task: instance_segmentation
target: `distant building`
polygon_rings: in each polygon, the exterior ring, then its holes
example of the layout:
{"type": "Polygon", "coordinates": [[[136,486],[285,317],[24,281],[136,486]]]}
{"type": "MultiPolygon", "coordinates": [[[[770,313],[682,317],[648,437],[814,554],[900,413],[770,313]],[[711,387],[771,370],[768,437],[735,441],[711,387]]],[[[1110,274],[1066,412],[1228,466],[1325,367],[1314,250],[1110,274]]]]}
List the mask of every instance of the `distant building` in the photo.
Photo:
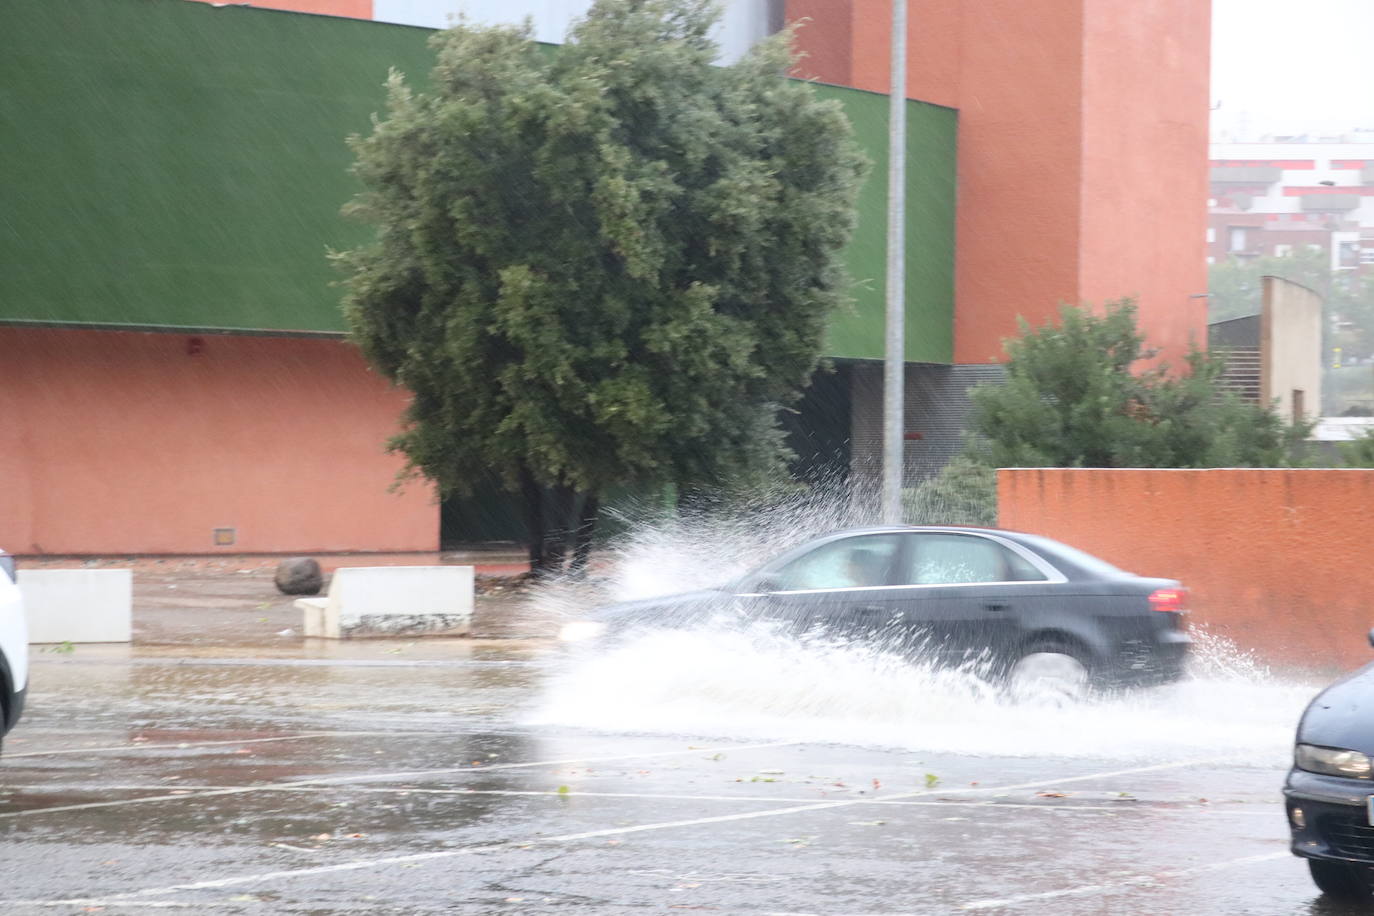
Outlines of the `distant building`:
{"type": "Polygon", "coordinates": [[[1282,136],[1256,143],[1216,143],[1211,146],[1209,214],[1207,236],[1208,263],[1214,263],[1229,257],[1245,259],[1266,256],[1284,256],[1306,248],[1318,248],[1327,253],[1333,270],[1367,271],[1374,265],[1374,133],[1358,132],[1344,135],[1282,136]]]}

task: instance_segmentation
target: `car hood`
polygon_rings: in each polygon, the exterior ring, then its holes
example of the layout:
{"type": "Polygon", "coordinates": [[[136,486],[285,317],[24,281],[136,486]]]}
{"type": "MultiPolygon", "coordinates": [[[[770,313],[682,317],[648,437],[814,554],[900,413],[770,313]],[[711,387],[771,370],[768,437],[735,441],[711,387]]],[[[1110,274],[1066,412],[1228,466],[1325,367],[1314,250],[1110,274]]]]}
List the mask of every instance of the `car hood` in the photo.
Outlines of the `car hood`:
{"type": "Polygon", "coordinates": [[[1374,662],[1340,679],[1320,693],[1309,705],[1298,727],[1297,740],[1302,743],[1356,750],[1374,756],[1374,662]]]}

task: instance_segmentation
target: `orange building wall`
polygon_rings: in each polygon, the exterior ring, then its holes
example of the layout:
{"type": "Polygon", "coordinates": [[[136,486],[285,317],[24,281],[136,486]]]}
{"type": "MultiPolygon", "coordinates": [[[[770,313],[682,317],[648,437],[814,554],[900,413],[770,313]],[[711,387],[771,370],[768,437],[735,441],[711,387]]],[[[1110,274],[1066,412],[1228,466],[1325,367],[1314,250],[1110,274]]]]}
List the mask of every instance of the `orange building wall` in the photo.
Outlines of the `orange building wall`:
{"type": "MultiPolygon", "coordinates": [[[[964,364],[1003,360],[1002,339],[1016,334],[1018,315],[1038,325],[1056,316],[1060,303],[1095,302],[1136,293],[1141,297],[1142,328],[1176,362],[1191,339],[1205,336],[1205,299],[1190,300],[1188,295],[1205,292],[1206,144],[1210,4],[1199,0],[909,0],[908,96],[959,108],[959,196],[956,248],[955,361],[964,364]]],[[[890,0],[788,0],[787,19],[812,18],[798,31],[798,48],[809,55],[798,68],[799,75],[879,92],[888,90],[890,0]],[[848,37],[848,55],[836,50],[848,37]]]]}
{"type": "Polygon", "coordinates": [[[1192,590],[1192,619],[1271,663],[1309,668],[1353,668],[1374,658],[1365,636],[1374,622],[1374,563],[1370,563],[1374,531],[1374,469],[1231,469],[1185,470],[1007,469],[999,470],[999,526],[1045,535],[1081,548],[1134,573],[1180,579],[1192,590]]]}
{"type": "Polygon", "coordinates": [[[384,451],[384,440],[394,432],[406,398],[368,370],[355,347],[333,340],[208,335],[197,337],[204,349],[193,355],[188,335],[81,330],[0,328],[0,546],[16,554],[210,553],[351,551],[430,551],[438,549],[438,509],[429,486],[411,483],[399,494],[387,492],[402,462],[384,451]],[[214,547],[212,528],[237,527],[236,545],[214,547]]]}
{"type": "MultiPolygon", "coordinates": [[[[373,19],[373,0],[242,0],[244,5],[260,8],[285,10],[362,19],[373,19]]],[[[192,0],[192,2],[206,2],[223,4],[226,0],[192,0]]]]}
{"type": "Polygon", "coordinates": [[[1080,299],[1097,303],[1127,294],[1139,295],[1141,324],[1152,343],[1164,345],[1163,358],[1178,366],[1191,339],[1206,347],[1207,269],[1205,264],[1208,186],[1207,174],[1210,32],[1210,3],[1194,0],[1089,0],[1085,4],[1085,59],[1081,220],[1080,299]]]}

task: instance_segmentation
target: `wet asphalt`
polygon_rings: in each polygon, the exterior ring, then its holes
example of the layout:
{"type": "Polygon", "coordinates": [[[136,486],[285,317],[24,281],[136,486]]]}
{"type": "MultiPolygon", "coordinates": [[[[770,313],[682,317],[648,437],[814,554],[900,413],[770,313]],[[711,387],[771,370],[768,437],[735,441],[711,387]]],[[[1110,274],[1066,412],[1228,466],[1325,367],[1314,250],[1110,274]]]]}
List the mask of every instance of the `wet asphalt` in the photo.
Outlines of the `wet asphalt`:
{"type": "Polygon", "coordinates": [[[1319,899],[1302,863],[1288,855],[1278,768],[1240,759],[1130,761],[1036,756],[976,756],[801,741],[723,739],[710,734],[630,733],[526,724],[561,659],[541,640],[319,643],[289,640],[262,646],[77,647],[70,652],[35,649],[30,712],[0,758],[0,912],[635,914],[693,911],[748,914],[1139,913],[1341,914],[1348,911],[1319,899]]]}

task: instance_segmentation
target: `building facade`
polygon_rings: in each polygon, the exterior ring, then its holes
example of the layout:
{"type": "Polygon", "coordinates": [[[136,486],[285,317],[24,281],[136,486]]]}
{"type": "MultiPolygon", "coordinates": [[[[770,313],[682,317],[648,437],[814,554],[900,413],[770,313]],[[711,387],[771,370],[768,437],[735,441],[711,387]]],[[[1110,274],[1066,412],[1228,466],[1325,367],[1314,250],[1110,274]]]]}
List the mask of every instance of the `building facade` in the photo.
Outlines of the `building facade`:
{"type": "MultiPolygon", "coordinates": [[[[14,0],[0,30],[0,119],[8,139],[0,148],[0,257],[21,268],[0,273],[0,545],[21,554],[430,551],[440,546],[441,506],[423,482],[392,489],[402,461],[384,450],[405,403],[347,343],[326,251],[359,243],[367,229],[341,221],[337,210],[355,192],[345,135],[366,131],[391,66],[422,83],[429,69],[428,32],[459,15],[511,24],[532,15],[538,37],[556,41],[591,0],[284,0],[228,6],[181,0],[14,0]]],[[[912,0],[907,243],[908,475],[914,478],[939,465],[957,446],[968,385],[995,376],[1004,338],[1072,303],[1138,295],[1145,332],[1172,354],[1202,334],[1203,236],[1208,4],[1175,0],[912,0]]],[[[885,239],[887,5],[879,0],[729,0],[719,36],[727,59],[786,22],[798,22],[803,76],[843,106],[874,167],[860,194],[858,231],[846,255],[855,307],[832,320],[825,347],[835,372],[819,377],[789,429],[798,452],[821,470],[868,474],[876,470],[885,239]]],[[[499,535],[487,505],[446,505],[443,517],[457,540],[499,535]]]]}
{"type": "Polygon", "coordinates": [[[1363,272],[1374,266],[1374,138],[1354,134],[1333,136],[1293,137],[1250,143],[1218,143],[1211,146],[1207,256],[1210,264],[1230,258],[1282,257],[1304,249],[1318,248],[1327,254],[1332,270],[1363,272]]]}

